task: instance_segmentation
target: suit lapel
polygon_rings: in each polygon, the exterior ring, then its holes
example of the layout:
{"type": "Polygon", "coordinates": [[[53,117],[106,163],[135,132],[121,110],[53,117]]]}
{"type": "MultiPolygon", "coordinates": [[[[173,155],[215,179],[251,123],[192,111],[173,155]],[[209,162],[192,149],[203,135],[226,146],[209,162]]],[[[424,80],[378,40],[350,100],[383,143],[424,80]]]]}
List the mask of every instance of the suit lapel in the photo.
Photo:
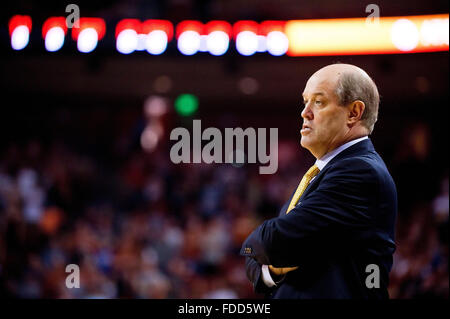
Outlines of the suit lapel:
{"type": "MultiPolygon", "coordinates": [[[[321,179],[323,175],[325,170],[321,171],[320,171],[318,175],[312,180],[303,193],[299,199],[297,203],[297,205],[298,205],[303,197],[313,189],[317,188],[316,187],[315,184],[321,179]]],[[[288,207],[289,209],[289,204],[292,200],[293,197],[295,193],[295,190],[289,198],[288,202],[285,203],[281,210],[281,211],[280,215],[285,214],[286,214],[288,207]]]]}
{"type": "Polygon", "coordinates": [[[299,199],[297,206],[301,199],[313,190],[316,189],[316,188],[325,173],[326,169],[325,167],[309,184],[299,199]]]}
{"type": "MultiPolygon", "coordinates": [[[[349,147],[334,157],[320,172],[310,183],[305,190],[299,199],[297,206],[301,202],[302,198],[303,198],[312,191],[315,190],[326,172],[328,167],[332,164],[340,160],[358,155],[372,151],[374,151],[374,148],[370,138],[353,145],[349,147]]],[[[293,199],[291,195],[290,200],[293,199]]]]}

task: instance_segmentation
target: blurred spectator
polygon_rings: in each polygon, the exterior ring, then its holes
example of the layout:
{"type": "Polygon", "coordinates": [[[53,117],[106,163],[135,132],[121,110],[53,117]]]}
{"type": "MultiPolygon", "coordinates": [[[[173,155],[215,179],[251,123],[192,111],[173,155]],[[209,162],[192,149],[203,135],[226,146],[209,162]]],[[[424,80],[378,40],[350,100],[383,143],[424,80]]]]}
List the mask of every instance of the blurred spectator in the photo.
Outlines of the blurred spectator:
{"type": "MultiPolygon", "coordinates": [[[[37,138],[25,145],[14,142],[2,152],[0,164],[0,295],[9,297],[36,298],[257,298],[245,275],[244,260],[238,253],[243,240],[263,219],[275,216],[310,163],[303,158],[296,142],[280,141],[280,171],[272,176],[259,175],[256,167],[249,165],[238,168],[227,164],[216,165],[196,164],[173,165],[164,155],[169,153],[162,147],[149,156],[125,137],[118,137],[110,146],[112,151],[120,149],[119,159],[81,150],[68,143],[53,141],[45,143],[37,138]],[[65,266],[72,263],[80,266],[81,289],[68,289],[65,285],[65,266]]],[[[429,155],[430,142],[429,131],[424,123],[408,129],[395,157],[390,159],[399,191],[400,208],[397,236],[398,247],[391,276],[390,294],[392,298],[436,297],[448,299],[448,217],[449,213],[448,172],[441,176],[438,170],[427,171],[434,165],[429,155]],[[434,187],[436,178],[441,178],[440,189],[434,187]]]]}

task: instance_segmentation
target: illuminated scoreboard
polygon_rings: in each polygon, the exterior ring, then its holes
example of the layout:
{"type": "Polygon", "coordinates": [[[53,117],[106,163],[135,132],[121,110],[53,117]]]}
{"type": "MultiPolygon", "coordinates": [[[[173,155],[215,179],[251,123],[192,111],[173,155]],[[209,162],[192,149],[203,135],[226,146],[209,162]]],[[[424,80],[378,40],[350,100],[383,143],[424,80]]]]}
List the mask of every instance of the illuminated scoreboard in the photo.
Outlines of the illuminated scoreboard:
{"type": "MultiPolygon", "coordinates": [[[[203,52],[216,56],[225,55],[232,46],[240,55],[247,56],[262,53],[268,53],[273,56],[304,56],[384,54],[449,51],[449,14],[444,14],[431,15],[388,17],[382,17],[375,20],[366,18],[294,20],[284,21],[260,21],[242,20],[232,24],[226,21],[216,20],[205,23],[194,20],[182,21],[176,25],[167,20],[153,20],[123,19],[115,25],[115,49],[122,54],[130,54],[136,51],[145,51],[152,55],[164,54],[172,40],[176,42],[176,47],[181,54],[188,56],[203,52]]],[[[102,18],[88,17],[80,18],[78,27],[67,28],[65,17],[50,17],[42,24],[42,34],[47,52],[55,52],[63,48],[68,32],[76,43],[79,52],[86,53],[94,51],[106,34],[106,23],[102,18]]],[[[16,15],[9,20],[10,45],[13,50],[24,50],[28,45],[32,28],[32,17],[24,15],[16,15]]]]}

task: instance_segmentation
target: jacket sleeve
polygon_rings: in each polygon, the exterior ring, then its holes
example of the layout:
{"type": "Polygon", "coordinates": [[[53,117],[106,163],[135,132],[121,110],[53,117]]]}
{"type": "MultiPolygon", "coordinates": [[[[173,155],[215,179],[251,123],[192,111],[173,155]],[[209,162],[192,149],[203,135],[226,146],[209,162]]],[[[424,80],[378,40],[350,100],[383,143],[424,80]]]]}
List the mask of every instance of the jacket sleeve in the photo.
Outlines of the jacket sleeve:
{"type": "Polygon", "coordinates": [[[262,265],[255,260],[255,259],[248,257],[246,257],[246,270],[247,278],[252,282],[254,291],[257,293],[261,293],[268,294],[273,291],[276,287],[269,287],[265,285],[262,279],[262,265]]]}
{"type": "Polygon", "coordinates": [[[378,192],[378,180],[375,169],[363,160],[351,158],[338,162],[328,169],[317,188],[311,192],[289,213],[266,221],[250,234],[242,246],[241,254],[254,258],[259,263],[271,264],[276,267],[284,267],[301,265],[303,261],[309,260],[315,254],[341,253],[345,250],[353,249],[355,245],[370,238],[374,229],[371,216],[376,208],[378,192]]]}

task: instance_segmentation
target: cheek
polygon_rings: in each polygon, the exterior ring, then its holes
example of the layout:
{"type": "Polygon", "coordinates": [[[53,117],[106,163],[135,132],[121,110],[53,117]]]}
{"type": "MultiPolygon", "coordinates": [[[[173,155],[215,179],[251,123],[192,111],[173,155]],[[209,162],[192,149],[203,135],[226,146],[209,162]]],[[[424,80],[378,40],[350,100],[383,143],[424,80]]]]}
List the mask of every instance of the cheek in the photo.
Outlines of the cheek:
{"type": "Polygon", "coordinates": [[[325,139],[331,136],[335,136],[342,126],[342,122],[341,115],[337,112],[328,112],[330,113],[322,114],[316,118],[316,128],[315,132],[316,137],[320,138],[325,139]]]}
{"type": "Polygon", "coordinates": [[[322,127],[333,128],[339,127],[342,126],[343,120],[345,115],[342,111],[338,109],[339,110],[331,110],[325,114],[320,118],[322,127]]]}

